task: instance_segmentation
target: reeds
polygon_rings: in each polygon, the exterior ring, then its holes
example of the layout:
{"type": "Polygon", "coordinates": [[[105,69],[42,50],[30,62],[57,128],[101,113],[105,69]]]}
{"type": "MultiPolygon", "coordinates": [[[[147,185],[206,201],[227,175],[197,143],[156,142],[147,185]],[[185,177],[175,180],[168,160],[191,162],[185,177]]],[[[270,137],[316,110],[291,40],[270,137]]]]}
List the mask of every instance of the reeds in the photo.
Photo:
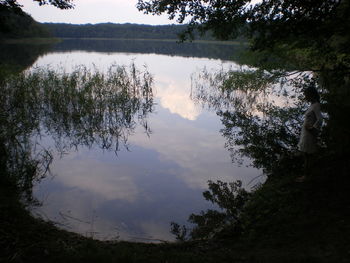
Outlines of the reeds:
{"type": "Polygon", "coordinates": [[[147,134],[151,132],[147,122],[147,115],[153,111],[153,79],[147,70],[140,71],[132,63],[129,67],[112,65],[105,74],[95,69],[91,70],[79,65],[72,73],[66,73],[62,71],[38,68],[16,75],[8,75],[0,79],[1,105],[0,125],[1,168],[6,175],[10,177],[23,189],[31,189],[33,180],[44,177],[52,160],[52,154],[46,149],[38,149],[38,141],[34,138],[39,138],[44,135],[49,135],[54,139],[56,147],[62,153],[72,147],[97,145],[103,149],[118,151],[121,144],[127,147],[128,136],[133,133],[137,126],[141,125],[147,134]]]}

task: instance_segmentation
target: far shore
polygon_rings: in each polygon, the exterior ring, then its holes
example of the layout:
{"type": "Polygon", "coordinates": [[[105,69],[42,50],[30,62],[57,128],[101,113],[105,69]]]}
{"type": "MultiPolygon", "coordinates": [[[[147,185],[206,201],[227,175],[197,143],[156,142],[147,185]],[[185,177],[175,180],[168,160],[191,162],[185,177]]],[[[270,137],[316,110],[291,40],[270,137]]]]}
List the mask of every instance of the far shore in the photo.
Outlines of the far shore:
{"type": "MultiPolygon", "coordinates": [[[[49,38],[13,38],[3,39],[0,41],[4,44],[51,44],[60,42],[67,39],[91,40],[98,41],[109,41],[113,40],[120,41],[147,41],[170,42],[179,42],[179,39],[160,39],[138,38],[60,38],[53,37],[49,38]]],[[[225,41],[205,40],[196,40],[189,42],[187,41],[183,43],[205,44],[228,45],[248,45],[248,43],[243,41],[225,41]]]]}

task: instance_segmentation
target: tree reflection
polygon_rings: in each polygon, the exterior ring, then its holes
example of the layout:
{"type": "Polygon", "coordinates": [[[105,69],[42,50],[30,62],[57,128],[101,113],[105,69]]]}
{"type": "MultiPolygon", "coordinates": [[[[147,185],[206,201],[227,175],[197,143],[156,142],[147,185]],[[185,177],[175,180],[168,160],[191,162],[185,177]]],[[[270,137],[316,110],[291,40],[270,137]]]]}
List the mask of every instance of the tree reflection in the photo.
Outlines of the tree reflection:
{"type": "Polygon", "coordinates": [[[72,147],[97,145],[103,149],[118,151],[121,144],[127,146],[128,136],[133,133],[137,125],[141,125],[147,135],[151,132],[146,119],[153,109],[152,77],[147,70],[141,71],[132,64],[130,67],[112,65],[106,73],[102,73],[96,70],[91,71],[79,66],[73,73],[61,73],[57,71],[42,69],[37,69],[16,75],[7,75],[0,78],[1,100],[1,116],[0,123],[1,129],[0,140],[1,162],[1,175],[13,182],[31,198],[31,190],[33,182],[46,174],[52,159],[51,153],[46,149],[40,147],[38,142],[42,136],[51,136],[54,140],[57,148],[62,154],[72,147]]]}
{"type": "Polygon", "coordinates": [[[233,161],[242,161],[244,157],[251,158],[255,167],[262,168],[267,176],[271,175],[280,161],[288,161],[296,151],[302,117],[305,106],[299,98],[300,90],[311,83],[315,83],[315,79],[307,73],[300,73],[290,81],[287,73],[276,72],[270,73],[260,70],[250,70],[210,72],[204,70],[193,75],[192,82],[192,99],[197,103],[205,107],[215,110],[220,117],[224,127],[221,132],[226,139],[226,147],[230,152],[233,161]]]}
{"type": "Polygon", "coordinates": [[[31,42],[29,39],[26,43],[12,43],[7,43],[3,41],[0,44],[0,71],[6,71],[10,70],[13,72],[20,72],[30,67],[38,58],[40,56],[46,53],[53,47],[53,43],[36,43],[35,41],[31,42]]]}
{"type": "Polygon", "coordinates": [[[115,39],[90,39],[87,38],[83,39],[65,39],[53,46],[53,50],[59,52],[63,51],[65,52],[75,50],[80,50],[100,52],[120,52],[135,53],[152,54],[154,53],[174,56],[195,57],[212,58],[225,60],[232,59],[237,60],[241,59],[239,55],[245,49],[244,45],[239,43],[225,44],[220,44],[208,42],[190,43],[182,43],[180,44],[175,41],[149,40],[129,40],[125,39],[121,40],[115,39]]]}
{"type": "MultiPolygon", "coordinates": [[[[216,111],[222,122],[223,126],[221,133],[226,139],[226,147],[230,152],[233,161],[242,161],[246,157],[251,159],[255,167],[261,168],[268,179],[275,178],[293,173],[300,174],[302,167],[297,160],[296,152],[302,118],[305,106],[298,95],[303,88],[310,85],[315,85],[316,79],[308,72],[290,73],[281,71],[269,72],[263,70],[245,69],[238,71],[227,71],[211,72],[204,70],[193,75],[192,82],[192,99],[203,106],[216,111]],[[292,73],[294,78],[289,78],[292,73]]],[[[258,218],[254,204],[254,200],[260,200],[258,204],[263,204],[259,198],[259,189],[263,189],[258,184],[252,188],[253,192],[247,192],[240,181],[229,183],[208,181],[209,190],[202,193],[205,199],[217,205],[219,209],[202,211],[198,214],[191,214],[188,221],[195,225],[191,230],[176,223],[171,224],[171,231],[179,241],[187,240],[210,239],[215,238],[219,239],[237,237],[242,235],[246,229],[246,214],[250,206],[254,207],[254,214],[249,216],[253,218],[258,218]]]]}

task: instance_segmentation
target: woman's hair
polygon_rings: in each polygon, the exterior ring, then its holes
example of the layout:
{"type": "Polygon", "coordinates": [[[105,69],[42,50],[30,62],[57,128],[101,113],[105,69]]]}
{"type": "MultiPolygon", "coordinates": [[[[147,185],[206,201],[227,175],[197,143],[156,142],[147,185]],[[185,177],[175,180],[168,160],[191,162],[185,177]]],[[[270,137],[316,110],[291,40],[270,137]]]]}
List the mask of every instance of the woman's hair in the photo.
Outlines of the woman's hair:
{"type": "Polygon", "coordinates": [[[309,95],[318,102],[320,102],[320,96],[315,86],[311,85],[313,86],[307,86],[309,87],[305,88],[304,93],[309,95]]]}

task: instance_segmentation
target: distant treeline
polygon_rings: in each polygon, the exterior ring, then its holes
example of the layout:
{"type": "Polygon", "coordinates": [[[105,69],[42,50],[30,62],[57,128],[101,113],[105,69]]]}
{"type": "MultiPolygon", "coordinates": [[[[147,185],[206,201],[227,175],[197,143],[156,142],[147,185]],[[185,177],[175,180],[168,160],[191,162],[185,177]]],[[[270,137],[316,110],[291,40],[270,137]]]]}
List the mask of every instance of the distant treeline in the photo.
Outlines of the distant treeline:
{"type": "Polygon", "coordinates": [[[37,22],[29,15],[24,12],[19,8],[12,8],[0,2],[0,39],[5,38],[15,38],[38,37],[49,37],[50,33],[45,26],[37,22]]]}
{"type": "MultiPolygon", "coordinates": [[[[124,24],[104,23],[98,24],[85,24],[79,25],[75,24],[53,23],[43,23],[53,36],[63,38],[107,38],[130,39],[178,39],[178,34],[186,29],[186,25],[159,25],[155,26],[151,25],[131,24],[128,23],[124,24]]],[[[205,40],[214,40],[209,34],[200,37],[198,33],[194,38],[205,40]]]]}
{"type": "Polygon", "coordinates": [[[233,59],[237,62],[240,58],[237,56],[244,50],[246,46],[238,44],[222,45],[214,43],[210,41],[196,42],[191,43],[187,42],[183,43],[177,43],[176,41],[148,40],[141,40],[125,39],[121,40],[113,39],[107,39],[99,40],[88,38],[81,39],[77,38],[72,38],[56,43],[53,47],[53,51],[66,51],[79,50],[101,52],[117,52],[140,53],[147,54],[151,53],[189,57],[202,57],[226,60],[233,59]]]}
{"type": "MultiPolygon", "coordinates": [[[[0,1],[0,38],[24,38],[47,37],[70,38],[102,38],[125,39],[179,39],[179,34],[184,32],[188,25],[155,25],[133,24],[128,23],[122,24],[109,23],[91,24],[77,24],[55,23],[38,23],[28,14],[22,11],[22,9],[18,7],[10,7],[0,1]]],[[[197,31],[193,33],[195,40],[216,40],[212,36],[210,32],[204,35],[200,35],[197,31]]]]}

